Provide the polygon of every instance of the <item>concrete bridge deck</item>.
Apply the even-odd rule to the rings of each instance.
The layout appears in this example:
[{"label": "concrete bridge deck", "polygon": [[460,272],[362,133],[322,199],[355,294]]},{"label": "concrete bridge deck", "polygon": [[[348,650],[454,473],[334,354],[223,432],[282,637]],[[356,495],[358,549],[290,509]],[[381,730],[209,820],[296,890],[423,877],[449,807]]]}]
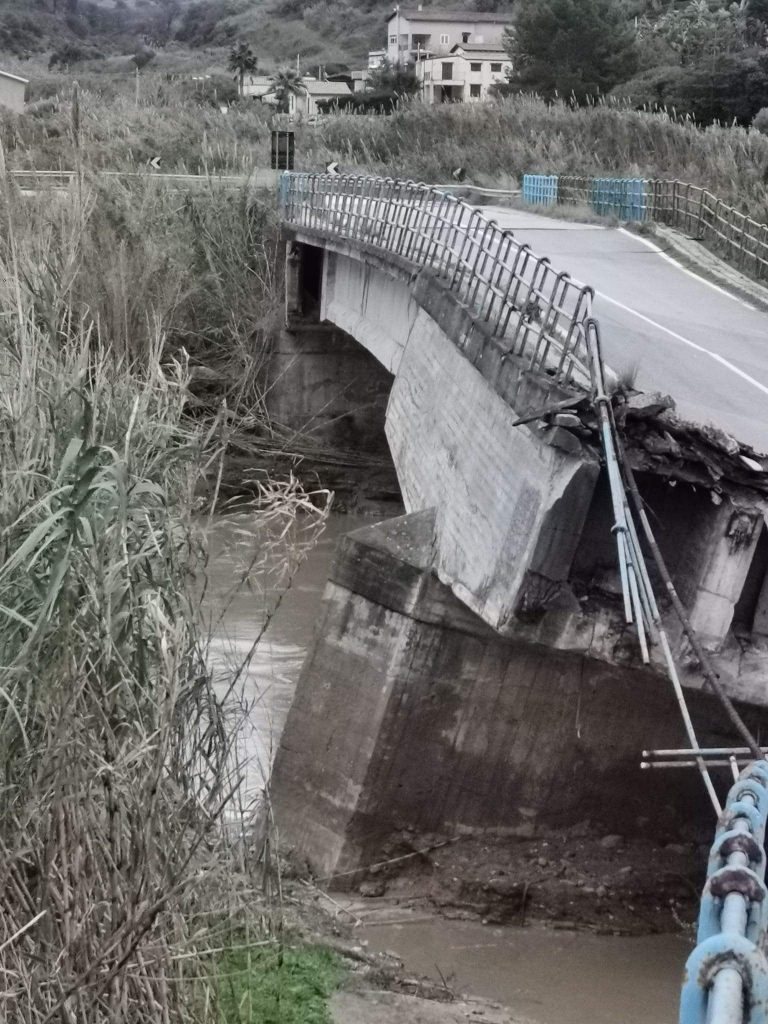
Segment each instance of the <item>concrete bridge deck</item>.
[{"label": "concrete bridge deck", "polygon": [[643,391],[661,390],[674,396],[680,416],[695,422],[715,425],[764,454],[768,452],[768,314],[681,266],[652,242],[623,229],[581,224],[499,207],[483,207],[483,212],[559,267],[594,287],[593,311],[601,325],[603,352],[608,364],[618,372],[637,369],[636,386]]}]

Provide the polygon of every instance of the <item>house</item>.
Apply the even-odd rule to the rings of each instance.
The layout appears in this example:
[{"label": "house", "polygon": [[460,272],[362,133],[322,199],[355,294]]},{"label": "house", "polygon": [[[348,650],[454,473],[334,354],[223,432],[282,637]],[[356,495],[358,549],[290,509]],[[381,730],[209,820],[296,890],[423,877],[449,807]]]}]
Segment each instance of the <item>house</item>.
[{"label": "house", "polygon": [[270,103],[277,102],[274,93],[274,84],[272,80],[269,76],[263,76],[251,75],[244,78],[242,93],[243,97],[249,97]]},{"label": "house", "polygon": [[387,49],[380,49],[378,50],[373,50],[368,52],[368,71],[376,70],[382,66],[387,58]]},{"label": "house", "polygon": [[456,44],[482,43],[493,49],[502,48],[504,31],[512,22],[509,13],[491,13],[472,11],[442,11],[436,8],[420,9],[402,9],[398,6],[387,20],[388,30],[387,58],[391,64],[400,66],[427,57],[447,55]]},{"label": "house", "polygon": [[479,101],[487,99],[491,86],[497,82],[504,82],[512,65],[508,55],[502,47],[481,43],[455,44],[447,56],[425,58],[416,62],[414,69],[420,85],[420,94],[424,102],[431,104],[449,102]]},{"label": "house", "polygon": [[18,76],[4,71],[0,71],[0,106],[21,114],[25,108],[26,87],[29,83],[27,79]]},{"label": "house", "polygon": [[289,114],[294,117],[315,117],[318,113],[318,103],[337,100],[353,94],[347,81],[337,81],[319,80],[305,76],[302,80],[304,89],[300,94],[289,94]]}]

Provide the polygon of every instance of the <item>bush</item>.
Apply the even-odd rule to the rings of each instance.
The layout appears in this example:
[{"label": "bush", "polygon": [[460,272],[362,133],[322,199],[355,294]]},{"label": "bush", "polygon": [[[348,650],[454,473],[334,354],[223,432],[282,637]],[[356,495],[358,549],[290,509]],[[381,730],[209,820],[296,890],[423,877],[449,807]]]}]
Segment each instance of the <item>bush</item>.
[{"label": "bush", "polygon": [[752,128],[765,135],[768,135],[768,107],[763,107],[757,112],[752,121]]}]

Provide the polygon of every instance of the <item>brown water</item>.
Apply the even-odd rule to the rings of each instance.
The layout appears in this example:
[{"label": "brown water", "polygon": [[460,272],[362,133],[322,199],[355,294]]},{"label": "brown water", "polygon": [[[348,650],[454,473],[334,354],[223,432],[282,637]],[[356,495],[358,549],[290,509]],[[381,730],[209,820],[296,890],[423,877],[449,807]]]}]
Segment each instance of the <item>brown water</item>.
[{"label": "brown water", "polygon": [[238,695],[247,707],[246,721],[240,735],[239,755],[245,774],[244,794],[246,801],[262,789],[271,767],[317,617],[336,545],[340,536],[372,521],[367,517],[351,515],[330,515],[320,539],[294,576],[255,650],[253,645],[264,625],[266,609],[274,603],[275,593],[268,588],[236,583],[249,556],[248,542],[242,543],[241,532],[253,528],[254,516],[223,517],[215,525],[209,539],[210,548],[209,587],[205,604],[212,617],[213,634],[209,647],[209,662],[222,689],[252,651],[237,687]]},{"label": "brown water", "polygon": [[[375,948],[392,950],[417,974],[447,980],[456,990],[497,1000],[536,1024],[665,1024],[676,1020],[680,979],[689,944],[678,936],[623,938],[535,928],[489,927],[475,922],[423,919],[403,924],[373,923],[373,914],[357,934]],[[242,677],[242,696],[249,706],[239,752],[247,765],[245,791],[254,797],[262,788],[288,712],[303,660],[312,635],[338,537],[375,520],[360,516],[331,515],[322,538],[297,573]],[[244,554],[238,548],[238,530],[248,526],[246,519],[228,518],[217,523],[212,535],[211,584],[206,603],[212,611],[226,606],[211,641],[210,661],[222,682],[249,652],[273,595],[233,584]]]},{"label": "brown water", "polygon": [[475,922],[432,919],[403,924],[366,925],[359,933],[373,949],[393,951],[414,974],[448,982],[455,991],[496,1000],[535,1024],[670,1024],[677,1020],[681,976],[691,944],[679,936],[617,937],[539,928],[489,927]]}]

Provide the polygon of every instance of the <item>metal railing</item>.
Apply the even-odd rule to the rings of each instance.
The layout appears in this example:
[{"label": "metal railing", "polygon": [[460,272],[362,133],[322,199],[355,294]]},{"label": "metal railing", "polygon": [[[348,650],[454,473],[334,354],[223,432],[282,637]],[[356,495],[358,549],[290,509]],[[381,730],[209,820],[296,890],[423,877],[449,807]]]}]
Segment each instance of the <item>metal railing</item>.
[{"label": "metal railing", "polygon": [[758,222],[725,203],[705,188],[677,180],[625,178],[601,178],[567,175],[525,175],[529,183],[527,201],[546,205],[565,203],[588,205],[601,215],[612,214],[625,220],[642,221],[651,220],[671,226],[692,236],[739,269],[760,280],[768,278],[768,224]]},{"label": "metal railing", "polygon": [[591,385],[585,328],[591,314],[593,289],[574,282],[567,273],[555,271],[547,257],[541,257],[466,202],[434,186],[391,179],[285,172],[280,183],[280,205],[282,220],[294,226],[385,251],[410,265],[414,271],[429,271],[443,283],[502,346],[503,357],[519,358],[525,370],[551,383],[588,392]]},{"label": "metal railing", "polygon": [[701,900],[696,948],[687,961],[679,1015],[680,1024],[764,1024],[768,1019],[768,962],[765,955],[768,919],[768,892],[765,885],[765,834],[768,815],[768,763],[758,760],[744,770],[728,794],[724,812],[719,821],[709,857],[706,882]]}]

